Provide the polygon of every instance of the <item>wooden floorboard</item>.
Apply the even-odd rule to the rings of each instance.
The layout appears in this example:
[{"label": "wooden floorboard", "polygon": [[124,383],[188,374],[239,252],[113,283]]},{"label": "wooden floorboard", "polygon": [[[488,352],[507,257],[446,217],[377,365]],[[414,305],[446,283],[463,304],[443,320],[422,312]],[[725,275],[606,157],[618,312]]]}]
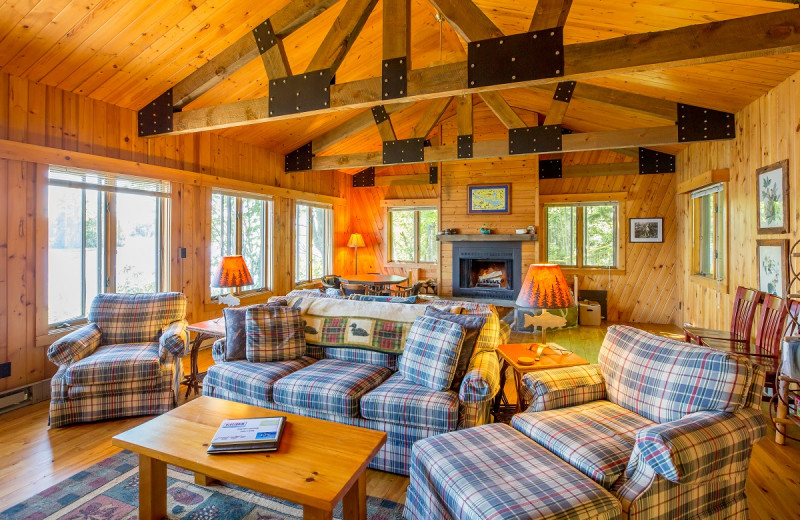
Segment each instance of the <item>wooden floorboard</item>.
[{"label": "wooden floorboard", "polygon": [[[42,403],[0,415],[0,512],[5,509],[118,452],[110,443],[110,437],[150,419],[145,417],[74,426],[51,430],[47,426],[48,403]],[[747,486],[752,520],[800,518],[800,443],[790,441],[786,447],[774,444],[774,431],[770,427],[766,438],[755,446]],[[594,362],[605,334],[606,326],[596,327],[584,327],[549,333],[547,338]],[[369,495],[396,501],[404,501],[409,478],[378,471],[369,471],[367,491]],[[682,337],[680,330],[671,325],[638,325],[638,327],[667,336]],[[200,353],[201,370],[213,363],[208,349]],[[531,341],[530,336],[514,334],[514,341]],[[800,429],[794,428],[789,431],[800,438]]]}]

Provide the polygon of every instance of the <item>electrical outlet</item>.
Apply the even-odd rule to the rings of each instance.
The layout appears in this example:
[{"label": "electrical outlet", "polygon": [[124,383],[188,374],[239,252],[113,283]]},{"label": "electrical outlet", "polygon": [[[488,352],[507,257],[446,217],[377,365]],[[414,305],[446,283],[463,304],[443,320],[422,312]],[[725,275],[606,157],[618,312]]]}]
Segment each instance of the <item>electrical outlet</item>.
[{"label": "electrical outlet", "polygon": [[11,375],[11,362],[7,362],[5,363],[0,364],[0,379],[4,378],[12,376]]}]

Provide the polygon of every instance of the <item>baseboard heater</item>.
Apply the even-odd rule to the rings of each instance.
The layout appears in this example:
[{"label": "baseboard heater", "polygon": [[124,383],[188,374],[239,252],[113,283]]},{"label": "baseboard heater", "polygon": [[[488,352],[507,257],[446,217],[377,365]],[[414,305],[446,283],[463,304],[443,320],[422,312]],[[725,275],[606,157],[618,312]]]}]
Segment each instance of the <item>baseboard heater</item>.
[{"label": "baseboard heater", "polygon": [[19,408],[48,400],[50,397],[50,379],[39,381],[26,386],[10,390],[0,393],[0,414],[6,413]]}]

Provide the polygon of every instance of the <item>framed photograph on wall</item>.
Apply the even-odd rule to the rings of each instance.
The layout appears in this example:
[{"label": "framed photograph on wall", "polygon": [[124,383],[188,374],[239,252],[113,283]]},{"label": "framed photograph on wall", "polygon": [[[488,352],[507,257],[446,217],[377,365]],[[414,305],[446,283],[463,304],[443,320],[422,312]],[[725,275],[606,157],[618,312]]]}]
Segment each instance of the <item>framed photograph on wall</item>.
[{"label": "framed photograph on wall", "polygon": [[663,218],[629,218],[630,232],[630,237],[629,241],[632,243],[663,243]]},{"label": "framed photograph on wall", "polygon": [[758,275],[759,290],[763,292],[769,293],[780,297],[784,297],[785,288],[788,275],[788,240],[784,239],[773,239],[769,240],[757,240]]},{"label": "framed photograph on wall", "polygon": [[509,214],[511,211],[510,184],[494,184],[490,185],[468,185],[468,212],[471,214]]},{"label": "framed photograph on wall", "polygon": [[757,185],[757,233],[762,234],[789,233],[789,183],[788,160],[784,160],[777,163],[760,168],[756,171]]}]

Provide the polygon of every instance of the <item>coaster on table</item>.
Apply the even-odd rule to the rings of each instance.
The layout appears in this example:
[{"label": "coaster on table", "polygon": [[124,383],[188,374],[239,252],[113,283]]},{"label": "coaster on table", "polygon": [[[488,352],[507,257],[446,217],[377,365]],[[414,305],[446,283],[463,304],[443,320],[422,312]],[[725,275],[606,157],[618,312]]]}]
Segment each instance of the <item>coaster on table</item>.
[{"label": "coaster on table", "polygon": [[532,365],[536,363],[536,361],[533,357],[522,356],[517,359],[517,363],[520,365],[525,366]]}]

